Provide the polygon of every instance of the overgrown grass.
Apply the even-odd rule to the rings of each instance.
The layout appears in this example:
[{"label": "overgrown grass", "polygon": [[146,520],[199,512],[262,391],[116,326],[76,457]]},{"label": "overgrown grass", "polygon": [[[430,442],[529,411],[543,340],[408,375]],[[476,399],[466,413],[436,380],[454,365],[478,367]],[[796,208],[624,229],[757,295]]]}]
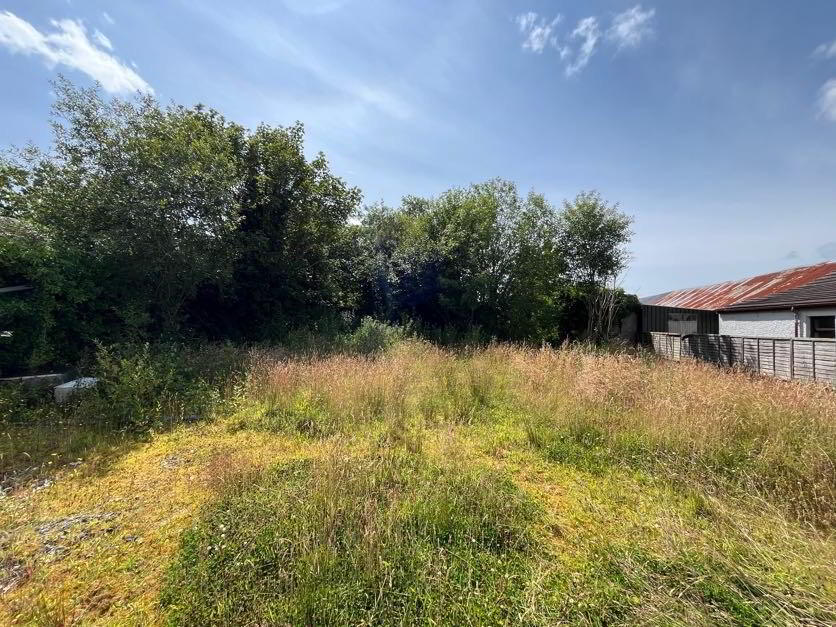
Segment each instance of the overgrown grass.
[{"label": "overgrown grass", "polygon": [[538,614],[541,590],[536,589],[536,523],[540,507],[507,477],[482,469],[453,469],[434,466],[423,457],[384,447],[376,453],[355,457],[335,449],[323,461],[281,465],[213,506],[205,519],[187,534],[162,600],[174,625],[232,624],[489,624],[518,622],[527,615]]},{"label": "overgrown grass", "polygon": [[[97,408],[132,439],[124,446],[91,435],[68,445],[42,414],[44,406],[30,399],[7,399],[7,407],[25,406],[35,422],[27,437],[42,439],[37,456],[82,457],[82,464],[53,472],[54,486],[29,491],[27,483],[0,503],[0,527],[14,530],[0,538],[0,564],[32,574],[9,593],[10,619],[37,624],[87,622],[198,624],[833,624],[836,620],[836,473],[836,394],[826,387],[762,379],[694,363],[667,363],[643,356],[578,348],[538,350],[499,345],[450,352],[424,342],[388,340],[331,354],[313,350],[217,347],[187,350],[153,347],[114,356],[112,376],[96,394],[59,411],[80,418]],[[114,512],[114,535],[84,530],[59,558],[44,557],[38,521],[78,515],[79,510]],[[119,533],[149,538],[147,544],[125,544]],[[12,421],[6,427],[20,430],[25,443],[27,425]],[[88,572],[83,566],[92,558],[105,566]],[[196,421],[187,417],[208,398]]]},{"label": "overgrown grass", "polygon": [[516,391],[519,404],[526,408],[529,441],[554,461],[577,464],[588,469],[600,469],[610,464],[622,464],[666,475],[686,485],[698,484],[707,490],[737,488],[777,503],[803,521],[832,528],[836,521],[836,393],[828,386],[785,382],[717,368],[701,363],[672,364],[625,355],[574,350],[566,351],[513,351],[509,356],[521,378]]}]

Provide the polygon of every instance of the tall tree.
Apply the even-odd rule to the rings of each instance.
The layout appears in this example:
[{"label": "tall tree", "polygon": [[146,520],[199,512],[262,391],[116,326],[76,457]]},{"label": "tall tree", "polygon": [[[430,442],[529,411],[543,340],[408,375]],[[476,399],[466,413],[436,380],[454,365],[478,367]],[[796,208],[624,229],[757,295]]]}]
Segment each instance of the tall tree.
[{"label": "tall tree", "polygon": [[243,152],[241,189],[238,200],[242,217],[235,236],[239,255],[235,262],[232,287],[216,306],[227,322],[222,334],[254,339],[277,338],[290,327],[303,325],[353,306],[353,293],[349,281],[351,248],[347,232],[348,220],[356,211],[361,198],[360,192],[331,173],[325,156],[321,153],[309,161],[304,155],[304,128],[299,123],[287,128],[262,125],[246,138]]},{"label": "tall tree", "polygon": [[562,216],[563,243],[569,270],[585,301],[587,324],[586,336],[594,341],[608,340],[620,306],[624,300],[622,291],[617,288],[617,279],[626,267],[629,260],[628,245],[632,235],[630,228],[633,219],[620,211],[618,204],[609,205],[597,192],[580,192],[572,202],[565,201]]},{"label": "tall tree", "polygon": [[621,273],[626,267],[629,260],[628,245],[632,236],[631,228],[632,218],[620,211],[618,204],[608,204],[597,191],[579,193],[573,201],[564,201],[561,218],[562,226],[562,243],[571,276],[579,285],[604,286]]},{"label": "tall tree", "polygon": [[399,209],[374,208],[366,214],[363,225],[371,301],[377,304],[375,311],[392,319],[410,318],[430,327],[451,326],[462,330],[475,326],[495,337],[536,341],[555,339],[559,334],[561,303],[558,292],[565,273],[559,216],[543,197],[537,194],[521,197],[512,183],[498,179],[460,189],[451,189],[435,199],[405,198]]},{"label": "tall tree", "polygon": [[80,89],[61,79],[55,86],[58,97],[54,106],[52,151],[31,151],[19,157],[30,175],[17,186],[17,201],[5,203],[14,207],[14,214],[44,228],[56,248],[77,259],[72,280],[94,286],[84,304],[88,323],[98,318],[98,329],[88,328],[85,333],[107,337],[122,334],[175,333],[179,328],[182,308],[201,282],[228,275],[235,255],[234,235],[239,216],[240,176],[238,155],[244,140],[242,127],[229,123],[218,113],[199,106],[191,109],[175,106],[161,108],[149,95],[130,101],[103,101],[97,89]]}]

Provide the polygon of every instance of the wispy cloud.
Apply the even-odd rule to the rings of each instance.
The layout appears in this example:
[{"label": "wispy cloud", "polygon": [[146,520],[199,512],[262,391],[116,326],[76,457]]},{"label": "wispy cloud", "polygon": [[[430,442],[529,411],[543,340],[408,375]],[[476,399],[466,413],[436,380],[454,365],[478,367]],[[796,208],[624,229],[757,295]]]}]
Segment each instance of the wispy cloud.
[{"label": "wispy cloud", "polygon": [[557,27],[562,21],[560,14],[551,21],[535,12],[531,11],[519,14],[515,21],[520,32],[524,38],[521,46],[523,50],[540,54],[550,47],[556,51],[564,67],[564,72],[567,77],[575,75],[587,66],[601,43],[602,39],[620,49],[637,47],[653,33],[652,22],[655,15],[655,9],[644,10],[641,4],[614,16],[610,27],[603,34],[599,20],[596,16],[589,16],[578,21],[574,29],[563,38],[558,34]]},{"label": "wispy cloud", "polygon": [[522,44],[522,48],[538,54],[541,54],[547,46],[557,47],[557,38],[555,34],[555,29],[562,19],[562,16],[558,14],[554,19],[550,21],[534,12],[528,12],[517,16],[516,21],[520,31],[525,37]]},{"label": "wispy cloud", "polygon": [[5,10],[0,15],[0,45],[13,53],[38,56],[50,68],[61,65],[80,71],[99,82],[106,91],[114,93],[125,93],[139,91],[153,93],[153,89],[142,77],[116,57],[110,54],[112,43],[97,30],[91,41],[82,22],[68,19],[50,21],[55,30],[51,32],[41,32],[28,22]]},{"label": "wispy cloud", "polygon": [[821,58],[828,59],[836,57],[836,40],[828,43],[824,43],[816,47],[814,51],[812,56],[816,58]]},{"label": "wispy cloud", "polygon": [[831,121],[836,121],[836,79],[830,79],[820,88],[818,104],[820,115]]},{"label": "wispy cloud", "polygon": [[[588,17],[579,21],[575,29],[571,35],[571,40],[580,40],[580,46],[572,61],[567,63],[565,70],[566,76],[572,76],[578,72],[586,66],[594,53],[600,37],[600,31],[597,19],[594,17]],[[566,57],[570,56],[571,53],[567,53]]]},{"label": "wispy cloud", "polygon": [[391,83],[377,77],[369,78],[355,76],[344,68],[336,67],[334,60],[317,54],[303,38],[296,38],[291,34],[283,31],[281,25],[269,16],[238,12],[232,17],[222,8],[212,7],[205,3],[195,3],[194,7],[248,47],[268,57],[305,71],[320,84],[340,94],[349,104],[342,104],[342,111],[353,109],[365,115],[370,111],[376,111],[396,119],[403,120],[411,118],[415,113],[413,106],[392,87]]},{"label": "wispy cloud", "polygon": [[97,29],[94,32],[94,39],[103,47],[107,49],[112,51],[113,47],[111,42],[107,36]]},{"label": "wispy cloud", "polygon": [[[822,85],[819,91],[818,106],[819,116],[831,121],[836,122],[836,79],[830,79]],[[812,56],[819,59],[831,59],[836,58],[836,40],[821,44],[814,49]]]},{"label": "wispy cloud", "polygon": [[644,39],[653,34],[652,21],[655,15],[655,9],[642,10],[642,6],[639,4],[615,16],[610,27],[607,32],[607,38],[615,44],[619,49],[627,47],[634,48],[641,44]]},{"label": "wispy cloud", "polygon": [[106,23],[112,25],[116,24],[114,19],[107,11],[103,11],[102,13],[102,17]]}]

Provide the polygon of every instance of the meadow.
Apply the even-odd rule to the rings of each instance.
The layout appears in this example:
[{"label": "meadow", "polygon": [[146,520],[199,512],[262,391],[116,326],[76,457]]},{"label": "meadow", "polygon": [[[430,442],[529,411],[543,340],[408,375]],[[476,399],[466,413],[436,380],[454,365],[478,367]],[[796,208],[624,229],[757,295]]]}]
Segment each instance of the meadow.
[{"label": "meadow", "polygon": [[699,363],[666,363],[644,353],[577,347],[531,348],[500,344],[449,349],[385,332],[383,340],[358,336],[338,346],[297,350],[224,346],[151,348],[99,354],[96,366],[103,385],[60,409],[24,393],[3,391],[0,448],[0,624],[269,625],[301,624],[582,625],[642,624],[689,625],[831,625],[836,620],[836,395],[828,387],[764,379]]}]

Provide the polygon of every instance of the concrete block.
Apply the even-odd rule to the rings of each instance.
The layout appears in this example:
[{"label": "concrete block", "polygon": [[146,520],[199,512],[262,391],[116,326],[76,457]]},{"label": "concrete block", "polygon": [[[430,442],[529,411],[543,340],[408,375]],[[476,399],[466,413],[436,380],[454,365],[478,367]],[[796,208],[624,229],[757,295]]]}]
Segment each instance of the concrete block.
[{"label": "concrete block", "polygon": [[57,403],[62,403],[73,394],[80,389],[83,389],[93,387],[97,384],[98,380],[97,378],[87,377],[82,377],[54,387],[54,398]]},{"label": "concrete block", "polygon": [[30,387],[51,387],[62,383],[67,380],[67,373],[49,373],[49,374],[14,377],[10,377],[0,378],[0,384],[18,384]]}]

